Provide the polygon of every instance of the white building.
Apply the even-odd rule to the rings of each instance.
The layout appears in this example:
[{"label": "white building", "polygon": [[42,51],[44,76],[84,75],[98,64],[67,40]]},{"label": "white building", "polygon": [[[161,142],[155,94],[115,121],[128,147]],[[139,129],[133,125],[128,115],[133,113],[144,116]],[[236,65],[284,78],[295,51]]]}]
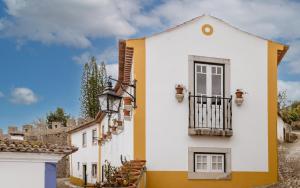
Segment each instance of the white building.
[{"label": "white building", "polygon": [[[105,160],[111,161],[114,165],[120,165],[119,160],[123,155],[128,159],[141,159],[147,161],[147,188],[171,187],[175,188],[190,187],[227,188],[238,187],[247,188],[275,183],[278,177],[277,170],[277,67],[287,50],[288,46],[253,35],[236,28],[213,16],[200,16],[168,30],[148,37],[121,41],[119,47],[119,81],[125,83],[131,83],[133,79],[137,80],[136,94],[137,108],[130,110],[130,118],[124,117],[123,104],[115,118],[123,122],[124,130],[119,132],[110,139],[104,139],[114,125],[105,118],[99,121],[102,127],[99,136],[101,140],[99,161],[101,166]],[[124,95],[117,85],[116,89],[119,94]]]},{"label": "white building", "polygon": [[0,140],[0,167],[1,187],[18,188],[56,188],[56,163],[63,157],[77,150],[73,147],[64,146],[60,147],[55,145],[44,145],[40,143],[17,140]]},{"label": "white building", "polygon": [[[99,165],[99,149],[98,145],[99,123],[96,121],[90,121],[79,126],[73,129],[68,132],[70,137],[71,145],[77,146],[78,151],[70,156],[70,169],[71,183],[83,186],[85,179],[87,183],[92,184],[96,183],[98,179]],[[104,118],[100,116],[99,118]]]}]

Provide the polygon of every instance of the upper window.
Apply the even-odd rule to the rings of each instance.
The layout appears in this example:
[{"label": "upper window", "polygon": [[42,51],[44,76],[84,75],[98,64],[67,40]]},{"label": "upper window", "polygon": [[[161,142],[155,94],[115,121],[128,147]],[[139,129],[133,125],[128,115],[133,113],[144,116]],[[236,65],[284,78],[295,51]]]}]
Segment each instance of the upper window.
[{"label": "upper window", "polygon": [[97,144],[97,131],[98,130],[94,129],[92,131],[92,144],[95,144],[93,145]]},{"label": "upper window", "polygon": [[87,140],[86,133],[83,133],[82,136],[82,146],[85,147],[86,147],[87,142],[86,138]]},{"label": "upper window", "polygon": [[195,80],[194,84],[195,90],[195,95],[201,96],[216,97],[223,97],[223,92],[224,84],[223,86],[224,72],[224,65],[220,65],[201,63],[195,62]]}]

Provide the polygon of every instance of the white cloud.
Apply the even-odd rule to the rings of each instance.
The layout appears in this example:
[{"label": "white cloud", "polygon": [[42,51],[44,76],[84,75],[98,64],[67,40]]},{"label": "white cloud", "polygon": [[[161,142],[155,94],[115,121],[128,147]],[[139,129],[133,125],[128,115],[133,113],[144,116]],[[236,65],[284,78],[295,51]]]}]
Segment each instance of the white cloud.
[{"label": "white cloud", "polygon": [[[300,54],[300,18],[300,1],[284,0],[253,0],[249,1],[239,0],[228,0],[224,1],[216,0],[164,0],[158,4],[152,4],[156,1],[138,0],[54,0],[49,1],[43,0],[3,0],[7,8],[6,12],[9,15],[0,18],[0,36],[5,37],[16,37],[19,45],[21,45],[28,40],[41,42],[47,44],[61,44],[78,47],[91,47],[93,39],[104,37],[115,37],[119,38],[136,34],[144,28],[154,31],[159,31],[166,27],[172,26],[203,14],[210,14],[220,18],[244,30],[269,39],[273,39],[283,41],[291,45],[290,51],[285,58],[288,62],[289,72],[299,74],[300,72],[300,64],[299,60]],[[74,59],[76,62],[84,62],[89,56],[88,52]]]},{"label": "white cloud", "polygon": [[2,93],[0,90],[0,98],[4,97],[3,91]]},{"label": "white cloud", "polygon": [[299,102],[300,98],[300,81],[288,81],[278,80],[278,91],[286,91],[287,95],[287,98],[290,100],[295,101],[293,100],[298,100]]},{"label": "white cloud", "polygon": [[128,0],[126,1],[110,0],[53,0],[49,1],[33,0],[3,0],[7,8],[6,12],[10,16],[7,18],[3,17],[1,22],[2,34],[6,36],[16,37],[23,40],[39,41],[48,44],[55,43],[68,45],[78,47],[87,47],[91,46],[91,39],[101,37],[120,36],[127,36],[136,33],[137,30],[135,20],[140,20],[140,17],[144,17],[142,11],[142,3],[138,0]]},{"label": "white cloud", "polygon": [[118,50],[116,48],[111,47],[107,48],[99,53],[93,53],[89,51],[84,52],[81,54],[77,56],[72,57],[73,61],[74,61],[79,64],[84,64],[89,61],[92,56],[94,56],[96,59],[98,63],[104,62],[106,64],[110,64],[117,63],[118,54]]},{"label": "white cloud", "polygon": [[36,95],[31,89],[27,88],[14,88],[11,93],[11,102],[15,103],[16,104],[24,104],[29,105],[37,102],[38,101],[38,97]]},{"label": "white cloud", "polygon": [[119,79],[118,78],[118,64],[116,63],[112,64],[108,64],[106,65],[107,75],[112,77],[113,78]]},{"label": "white cloud", "polygon": [[92,56],[91,53],[87,52],[82,53],[81,55],[72,57],[73,61],[74,61],[79,64],[84,64],[88,62]]}]

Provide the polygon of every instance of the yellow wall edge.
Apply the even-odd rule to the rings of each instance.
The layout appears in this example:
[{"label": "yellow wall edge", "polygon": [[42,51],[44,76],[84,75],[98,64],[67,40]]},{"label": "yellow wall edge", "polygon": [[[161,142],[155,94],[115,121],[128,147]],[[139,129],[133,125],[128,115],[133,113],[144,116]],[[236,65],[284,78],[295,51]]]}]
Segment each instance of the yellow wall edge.
[{"label": "yellow wall edge", "polygon": [[145,65],[146,67],[145,58],[145,39],[143,38],[141,39],[137,39],[127,40],[126,42],[126,46],[135,48],[134,49],[133,63],[134,71],[134,77],[137,81],[137,88],[136,92],[137,100],[137,108],[135,109],[134,116],[134,142],[133,140],[134,148],[134,159],[146,159],[146,139],[145,141],[146,136],[145,123],[146,96],[146,76]]}]

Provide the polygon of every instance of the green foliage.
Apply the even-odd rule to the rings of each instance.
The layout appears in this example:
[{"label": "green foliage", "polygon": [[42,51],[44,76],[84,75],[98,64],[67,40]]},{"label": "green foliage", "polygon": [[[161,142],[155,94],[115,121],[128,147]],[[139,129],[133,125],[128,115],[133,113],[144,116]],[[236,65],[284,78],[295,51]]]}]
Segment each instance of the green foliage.
[{"label": "green foliage", "polygon": [[[278,109],[281,116],[284,122],[291,124],[294,121],[299,121],[300,119],[300,101],[295,101],[291,102],[287,100],[287,96],[286,91],[280,91],[278,95]],[[291,103],[290,104],[290,105],[287,104]]]},{"label": "green foliage", "polygon": [[92,57],[89,62],[87,62],[84,66],[83,75],[82,73],[81,90],[81,95],[80,99],[81,103],[81,113],[83,117],[87,118],[92,117],[90,118],[95,118],[99,110],[99,103],[98,96],[102,93],[105,88],[107,80],[107,75],[106,68],[104,62],[102,62],[99,66],[97,63],[95,57]]},{"label": "green foliage", "polygon": [[67,120],[68,119],[71,117],[65,113],[63,108],[58,107],[55,112],[49,112],[51,113],[47,114],[46,120],[47,118],[47,124],[49,124],[53,122],[62,122],[64,126],[65,124],[66,126]]}]

